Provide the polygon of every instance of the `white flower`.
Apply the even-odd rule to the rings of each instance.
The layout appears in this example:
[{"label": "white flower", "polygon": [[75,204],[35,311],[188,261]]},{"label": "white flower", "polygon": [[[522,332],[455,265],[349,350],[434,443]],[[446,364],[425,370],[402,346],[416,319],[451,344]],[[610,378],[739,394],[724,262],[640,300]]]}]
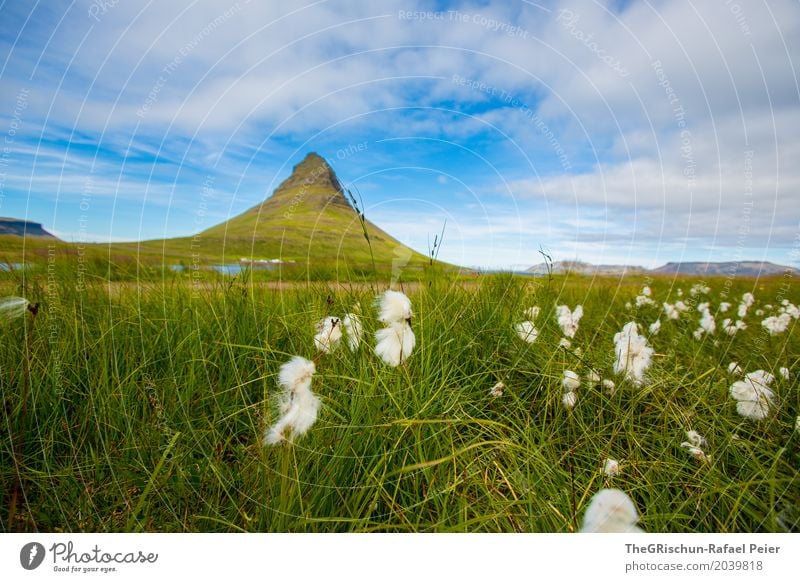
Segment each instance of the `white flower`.
[{"label": "white flower", "polygon": [[7,320],[15,319],[23,316],[27,310],[30,304],[28,300],[22,297],[9,296],[7,297],[0,298],[0,316]]},{"label": "white flower", "polygon": [[729,335],[733,336],[739,331],[747,328],[746,324],[742,320],[738,320],[734,323],[731,319],[727,318],[723,320],[722,325],[723,330]]},{"label": "white flower", "polygon": [[786,331],[792,321],[792,317],[787,313],[781,313],[781,315],[768,317],[762,321],[762,326],[769,331],[770,335],[777,335]]},{"label": "white flower", "polygon": [[625,305],[625,309],[627,310],[631,310],[632,308],[632,304],[630,302],[626,302]]},{"label": "white flower", "polygon": [[785,380],[789,380],[790,378],[790,374],[788,368],[784,367],[780,367],[779,369],[779,373]]},{"label": "white flower", "polygon": [[568,338],[574,338],[577,331],[579,322],[583,315],[583,310],[582,305],[577,305],[574,310],[571,311],[567,305],[558,305],[556,310],[558,325],[561,327],[563,335]]},{"label": "white flower", "polygon": [[388,327],[378,330],[375,335],[376,341],[375,354],[381,358],[383,362],[390,366],[395,367],[407,360],[415,346],[415,336],[410,326],[406,321],[389,323]]},{"label": "white flower", "polygon": [[663,304],[664,313],[668,319],[678,320],[680,315],[679,310],[674,306],[668,303],[664,302]]},{"label": "white flower", "polygon": [[314,342],[317,350],[326,353],[331,352],[338,344],[341,339],[342,335],[340,319],[336,317],[326,317],[318,322],[317,327],[317,333],[314,337]]},{"label": "white flower", "polygon": [[646,338],[638,334],[638,325],[634,322],[629,322],[624,326],[622,331],[614,335],[616,359],[614,366],[614,372],[621,375],[624,371],[627,380],[638,386],[645,382],[645,373],[651,364],[651,360],[654,350],[648,346]]},{"label": "white flower", "polygon": [[706,445],[706,439],[700,435],[697,431],[691,430],[686,432],[686,436],[690,444],[697,447],[701,447]]},{"label": "white flower", "polygon": [[746,316],[749,309],[754,303],[754,297],[752,293],[747,292],[743,294],[743,295],[737,311],[738,316],[741,320]]},{"label": "white flower", "polygon": [[689,307],[682,301],[678,300],[674,305],[674,308],[680,312],[685,312],[689,311]]},{"label": "white flower", "polygon": [[640,295],[635,298],[635,303],[637,307],[648,306],[656,305],[655,301],[648,296],[644,295]]},{"label": "white flower", "polygon": [[712,315],[709,310],[708,303],[700,305],[705,309],[698,309],[702,314],[702,316],[699,323],[700,327],[705,333],[712,334],[716,331],[716,323]]},{"label": "white flower", "polygon": [[705,331],[701,328],[697,328],[693,333],[694,338],[697,340],[701,340]]},{"label": "white flower", "polygon": [[644,286],[641,291],[641,295],[648,297],[652,296],[652,292],[649,286]]},{"label": "white flower", "polygon": [[524,311],[524,315],[531,321],[535,321],[539,314],[541,310],[539,306],[535,306],[529,308]]},{"label": "white flower", "polygon": [[586,380],[590,383],[594,385],[600,383],[601,379],[599,373],[595,370],[590,370],[585,376]]},{"label": "white flower", "polygon": [[652,323],[649,327],[649,331],[650,335],[654,335],[658,334],[661,328],[661,323],[660,319]]},{"label": "white flower", "polygon": [[734,375],[742,375],[743,371],[741,367],[739,366],[737,362],[730,362],[727,369],[728,369],[728,373]]},{"label": "white flower", "polygon": [[562,381],[562,385],[566,393],[567,392],[573,392],[580,387],[580,378],[577,373],[569,370],[564,371],[564,375]]},{"label": "white flower", "polygon": [[761,420],[769,415],[771,405],[774,405],[774,393],[768,387],[774,380],[774,376],[763,370],[746,374],[745,379],[733,383],[730,388],[730,394],[737,402],[737,411],[740,415],[753,420]]},{"label": "white flower", "polygon": [[320,404],[319,400],[311,389],[311,381],[315,371],[314,363],[299,356],[295,356],[280,367],[278,382],[283,391],[281,396],[280,409],[282,416],[264,435],[264,444],[276,444],[286,439],[285,432],[290,428],[293,436],[301,436],[313,425],[316,420]]},{"label": "white flower", "polygon": [[719,312],[723,313],[727,312],[730,308],[731,307],[731,303],[727,302],[721,302],[719,306]]},{"label": "white flower", "polygon": [[502,382],[498,382],[490,389],[490,396],[495,397],[499,397],[503,395],[505,387],[505,384]]},{"label": "white flower", "polygon": [[603,489],[594,495],[584,516],[581,533],[645,533],[636,524],[638,520],[638,514],[635,506],[631,499],[623,492],[617,489]]},{"label": "white flower", "polygon": [[707,286],[701,283],[697,283],[690,289],[690,293],[693,297],[697,296],[701,294],[706,295],[710,293],[711,289]]},{"label": "white flower", "polygon": [[410,323],[412,316],[411,302],[405,294],[399,291],[387,290],[383,294],[379,299],[379,321],[385,324],[404,322]]},{"label": "white flower", "polygon": [[791,303],[786,300],[782,302],[783,307],[779,311],[783,313],[787,314],[794,319],[800,318],[800,308]]},{"label": "white flower", "polygon": [[678,290],[677,288],[677,295],[678,297],[682,297],[683,295],[683,290],[679,288]]},{"label": "white flower", "polygon": [[515,330],[519,338],[529,343],[535,342],[538,337],[539,333],[534,324],[530,321],[523,321],[515,326]]},{"label": "white flower", "polygon": [[616,476],[620,473],[619,462],[614,459],[610,458],[606,458],[603,462],[603,471],[606,477],[610,479]]},{"label": "white flower", "polygon": [[571,343],[569,339],[565,338],[561,338],[560,342],[559,343],[559,347],[567,349],[570,349],[571,345]]},{"label": "white flower", "polygon": [[764,310],[762,309],[758,309],[755,311],[755,315],[759,317],[763,316],[764,314]]},{"label": "white flower", "polygon": [[565,392],[562,396],[562,403],[567,409],[571,409],[575,406],[577,399],[577,393],[569,391],[571,392]]},{"label": "white flower", "polygon": [[601,384],[604,389],[605,393],[611,397],[614,393],[616,388],[615,384],[612,380],[608,379],[604,379]]},{"label": "white flower", "polygon": [[353,351],[357,350],[363,338],[363,326],[360,317],[354,313],[347,313],[344,317],[342,322],[347,335],[347,340],[349,348]]},{"label": "white flower", "polygon": [[701,448],[707,445],[705,438],[695,431],[691,430],[686,432],[688,442],[682,442],[681,447],[687,449],[689,453],[697,459],[706,462],[710,462],[710,458]]}]

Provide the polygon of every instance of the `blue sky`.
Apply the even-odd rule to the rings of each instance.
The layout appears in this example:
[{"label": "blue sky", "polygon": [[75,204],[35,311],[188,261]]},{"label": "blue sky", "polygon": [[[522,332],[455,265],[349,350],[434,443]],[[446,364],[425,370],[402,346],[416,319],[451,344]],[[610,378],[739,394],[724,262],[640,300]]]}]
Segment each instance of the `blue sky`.
[{"label": "blue sky", "polygon": [[763,259],[796,266],[800,233],[800,91],[796,63],[800,62],[800,13],[795,2],[489,2],[333,1],[270,3],[240,1],[154,2],[95,0],[88,2],[2,2],[0,12],[0,215],[36,220],[66,240],[140,240],[193,234],[242,212],[267,197],[309,150],[326,156],[344,183],[359,188],[370,220],[419,250],[448,222],[440,258],[472,267],[517,268],[539,262],[540,246],[555,258],[655,266],[668,261]]}]

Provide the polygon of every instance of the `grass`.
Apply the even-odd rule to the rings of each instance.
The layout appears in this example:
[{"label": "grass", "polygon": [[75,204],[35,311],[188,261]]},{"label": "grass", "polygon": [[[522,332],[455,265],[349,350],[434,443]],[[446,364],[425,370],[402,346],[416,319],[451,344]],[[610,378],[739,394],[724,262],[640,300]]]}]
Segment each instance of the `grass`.
[{"label": "grass", "polygon": [[[641,526],[651,532],[768,532],[800,529],[800,435],[794,428],[800,405],[797,329],[773,338],[765,334],[753,312],[785,294],[784,280],[737,280],[728,293],[734,309],[742,291],[753,291],[756,297],[744,330],[732,338],[720,332],[700,342],[691,338],[700,314],[665,322],[652,341],[657,353],[647,386],[639,389],[621,382],[612,397],[583,381],[574,410],[561,406],[561,377],[567,368],[583,375],[592,367],[609,377],[614,359],[612,337],[630,319],[647,325],[659,316],[659,308],[625,309],[646,281],[658,302],[676,299],[676,287],[689,291],[691,280],[484,277],[465,282],[425,272],[406,290],[414,305],[417,347],[405,367],[386,368],[365,345],[355,354],[343,347],[328,356],[314,356],[314,322],[360,305],[368,337],[375,331],[374,297],[386,284],[334,285],[311,281],[278,289],[250,277],[212,278],[200,287],[180,275],[155,279],[156,284],[110,284],[98,275],[79,282],[69,261],[57,261],[51,270],[2,273],[0,295],[21,295],[41,304],[38,316],[0,323],[0,392],[4,403],[0,441],[0,527],[5,531],[571,532],[577,530],[590,497],[606,485],[620,488],[631,496],[642,515]],[[313,387],[324,403],[317,424],[292,446],[262,447],[262,431],[276,420],[277,369],[294,354],[316,359]],[[739,417],[727,390],[732,381],[725,368],[734,359],[746,370],[789,368],[792,381],[776,380],[777,407],[766,421],[754,422]],[[582,349],[581,357],[557,347],[560,336],[553,314],[555,303],[583,304],[586,312],[572,345]],[[525,307],[542,306],[537,324],[542,334],[534,345],[521,342],[512,331]],[[679,447],[690,428],[707,438],[710,464],[699,463]],[[24,435],[19,461],[22,491],[13,524],[6,519],[15,477],[14,449]],[[600,468],[605,456],[620,460],[622,473],[607,484]],[[21,413],[25,366],[30,366],[30,393],[25,417]],[[727,282],[709,279],[713,312]],[[503,397],[490,398],[489,389],[499,380],[508,386]]]}]

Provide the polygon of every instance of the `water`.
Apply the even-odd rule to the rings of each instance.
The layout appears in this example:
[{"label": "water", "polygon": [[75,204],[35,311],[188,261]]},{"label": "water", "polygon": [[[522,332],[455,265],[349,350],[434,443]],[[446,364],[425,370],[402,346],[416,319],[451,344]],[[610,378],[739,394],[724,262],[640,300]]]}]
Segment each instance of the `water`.
[{"label": "water", "polygon": [[30,265],[23,263],[0,263],[0,271],[7,272],[27,269],[30,268]]},{"label": "water", "polygon": [[[257,263],[253,264],[245,263],[230,263],[226,264],[212,265],[210,269],[227,276],[235,276],[243,273],[246,269],[261,270],[274,270],[278,265],[274,263]],[[169,265],[169,270],[176,272],[183,272],[189,270],[190,267],[183,265]]]}]

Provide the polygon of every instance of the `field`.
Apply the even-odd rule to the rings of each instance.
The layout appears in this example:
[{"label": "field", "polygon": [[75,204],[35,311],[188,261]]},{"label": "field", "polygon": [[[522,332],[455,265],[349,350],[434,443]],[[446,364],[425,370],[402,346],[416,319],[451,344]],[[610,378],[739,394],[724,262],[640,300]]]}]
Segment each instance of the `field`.
[{"label": "field", "polygon": [[[552,532],[577,532],[591,496],[605,486],[628,493],[641,515],[639,525],[647,532],[800,532],[799,338],[795,320],[783,334],[770,335],[759,322],[777,311],[782,299],[800,301],[794,279],[706,279],[711,292],[692,297],[693,279],[480,276],[460,279],[425,271],[403,287],[413,304],[417,346],[404,366],[389,368],[371,353],[377,321],[374,300],[389,283],[334,284],[311,281],[277,285],[247,277],[213,278],[200,285],[188,275],[166,274],[151,281],[109,283],[99,278],[78,279],[74,268],[2,273],[0,296],[18,295],[40,304],[38,314],[0,322],[0,388],[4,405],[0,441],[0,525],[3,531]],[[319,418],[309,432],[290,445],[262,446],[263,433],[276,419],[277,368],[295,354],[315,360],[314,392],[323,400]],[[660,317],[662,330],[647,339],[656,351],[644,385],[636,386],[611,373],[615,357],[613,337],[629,321],[639,322],[643,334]],[[764,421],[741,417],[728,390],[736,378],[726,368],[735,360],[746,373],[761,369],[774,373],[775,402]],[[316,322],[326,315],[342,315],[359,305],[367,339],[355,353],[343,345],[330,354],[317,354],[313,342]],[[569,349],[560,348],[555,306],[583,304],[585,314]],[[743,292],[756,296],[742,329],[731,337],[720,328],[723,317],[733,317]],[[540,306],[535,343],[523,342],[513,330],[531,306]],[[582,377],[574,409],[562,405],[564,372],[571,369]],[[718,330],[695,340],[700,302],[710,302]],[[691,429],[705,437],[704,460],[680,446]],[[676,320],[666,320],[661,303],[681,299],[691,308]],[[584,378],[593,369],[617,384],[612,396]],[[608,478],[602,469],[605,457],[619,461],[620,474]],[[649,285],[655,305],[634,305],[643,285]],[[730,314],[716,313],[722,300],[733,303]],[[489,394],[499,380],[506,385],[502,397]]]}]

